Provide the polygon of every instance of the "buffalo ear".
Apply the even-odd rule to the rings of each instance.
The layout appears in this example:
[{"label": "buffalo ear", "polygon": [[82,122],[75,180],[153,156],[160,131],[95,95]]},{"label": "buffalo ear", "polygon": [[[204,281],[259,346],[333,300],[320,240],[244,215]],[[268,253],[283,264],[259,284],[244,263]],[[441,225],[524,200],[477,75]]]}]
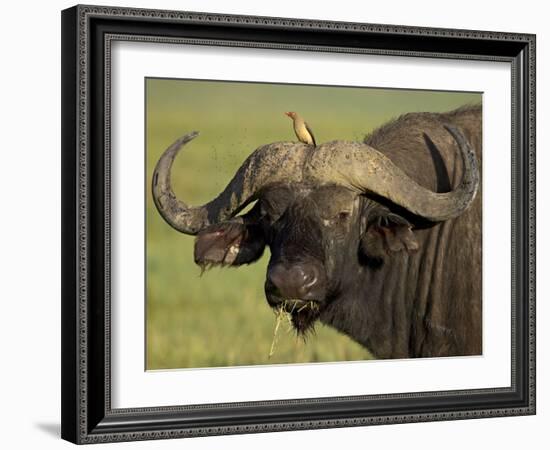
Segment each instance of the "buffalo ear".
[{"label": "buffalo ear", "polygon": [[361,249],[368,258],[382,262],[385,256],[396,252],[405,251],[410,252],[418,250],[419,246],[412,229],[412,225],[405,219],[399,215],[387,212],[381,215],[377,215],[369,224],[366,231],[361,238]]},{"label": "buffalo ear", "polygon": [[257,260],[262,256],[265,246],[265,242],[262,231],[260,226],[255,224],[247,224],[234,220],[213,225],[200,232],[195,238],[194,255],[195,263],[200,266],[203,270],[208,267],[217,265],[224,266],[237,266],[243,264],[248,264]]}]

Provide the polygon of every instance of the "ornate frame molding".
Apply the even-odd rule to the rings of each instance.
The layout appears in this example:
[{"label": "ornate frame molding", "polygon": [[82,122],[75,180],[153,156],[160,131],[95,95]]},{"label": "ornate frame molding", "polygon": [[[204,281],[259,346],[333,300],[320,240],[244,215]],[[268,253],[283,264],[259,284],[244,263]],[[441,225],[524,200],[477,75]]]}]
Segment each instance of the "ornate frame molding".
[{"label": "ornate frame molding", "polygon": [[[90,6],[77,6],[63,12],[63,264],[63,356],[62,436],[75,443],[90,443],[291,430],[535,414],[535,35],[523,34],[278,18]],[[322,398],[316,399],[112,410],[110,399],[110,84],[111,43],[116,40],[230,46],[444,58],[504,61],[512,64],[512,107],[513,201],[512,222],[513,236],[512,386],[507,388],[391,395]],[[322,418],[322,405],[353,401],[376,402],[396,399],[409,406],[409,412],[381,414],[375,412],[353,415],[352,410],[338,418],[328,411]],[[185,32],[186,26],[194,26],[202,36],[156,36],[124,30],[129,22],[145,30],[152,22]],[[237,420],[243,408],[277,409],[279,420],[252,423]],[[233,423],[225,423],[212,417],[211,424],[201,425],[183,417],[190,411],[199,412],[203,424],[208,422],[209,410],[224,409],[239,410]],[[316,405],[319,418],[284,420],[284,407]],[[251,40],[206,36],[213,29],[226,33],[228,25],[247,30]],[[469,409],[454,407],[443,410],[436,400],[449,397],[471,404]],[[339,39],[310,42],[311,30],[330,32]],[[91,162],[91,141],[104,147],[100,162]],[[272,36],[285,31],[290,42],[265,41],[261,30]],[[95,102],[99,93],[104,123],[99,127],[90,111],[99,109]],[[341,46],[350,34],[362,37],[363,46]],[[434,398],[432,409],[415,408],[415,400]],[[102,343],[103,364],[89,353]],[[98,242],[91,237],[90,230],[102,230],[103,239]],[[426,48],[416,49],[418,37],[426,38]],[[441,51],[441,40],[448,42],[452,52]],[[97,277],[102,279],[103,292],[97,293]],[[102,320],[91,319],[100,306]],[[93,298],[102,298],[104,303],[91,305]],[[100,402],[90,399],[98,394],[102,390]],[[404,48],[395,48],[396,37]],[[103,373],[103,382],[92,381]],[[519,180],[528,188],[518,190]]]}]

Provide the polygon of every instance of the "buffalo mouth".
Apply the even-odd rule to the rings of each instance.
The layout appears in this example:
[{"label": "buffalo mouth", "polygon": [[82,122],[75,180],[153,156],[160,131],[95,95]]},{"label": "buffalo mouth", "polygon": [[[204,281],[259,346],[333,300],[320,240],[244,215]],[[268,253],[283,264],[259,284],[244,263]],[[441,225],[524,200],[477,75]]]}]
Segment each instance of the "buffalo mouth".
[{"label": "buffalo mouth", "polygon": [[304,336],[309,332],[313,331],[315,323],[320,316],[322,303],[319,301],[314,300],[288,299],[277,298],[271,295],[268,298],[268,303],[277,315],[287,314],[298,335]]}]

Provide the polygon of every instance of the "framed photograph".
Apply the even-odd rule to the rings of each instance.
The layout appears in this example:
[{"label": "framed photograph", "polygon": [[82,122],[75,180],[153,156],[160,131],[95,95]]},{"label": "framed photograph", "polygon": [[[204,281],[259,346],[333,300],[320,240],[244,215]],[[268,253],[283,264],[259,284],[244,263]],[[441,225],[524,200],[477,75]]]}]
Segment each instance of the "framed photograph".
[{"label": "framed photograph", "polygon": [[62,235],[62,437],[76,444],[535,414],[535,35],[91,6],[76,6],[62,12]]}]

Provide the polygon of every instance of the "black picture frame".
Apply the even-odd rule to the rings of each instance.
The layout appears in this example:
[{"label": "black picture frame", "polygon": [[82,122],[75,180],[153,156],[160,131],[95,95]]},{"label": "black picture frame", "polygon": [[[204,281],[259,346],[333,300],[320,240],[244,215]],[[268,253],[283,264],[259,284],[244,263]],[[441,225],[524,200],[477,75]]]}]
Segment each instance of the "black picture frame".
[{"label": "black picture frame", "polygon": [[[90,443],[276,431],[535,414],[535,35],[510,33],[226,15],[79,5],[62,11],[62,438],[78,444]],[[512,174],[512,324],[512,382],[510,387],[457,391],[299,399],[225,404],[119,409],[111,408],[110,301],[110,209],[109,98],[110,43],[114,40],[137,40],[175,43],[185,41],[199,44],[392,55],[510,62],[512,69]]]}]

